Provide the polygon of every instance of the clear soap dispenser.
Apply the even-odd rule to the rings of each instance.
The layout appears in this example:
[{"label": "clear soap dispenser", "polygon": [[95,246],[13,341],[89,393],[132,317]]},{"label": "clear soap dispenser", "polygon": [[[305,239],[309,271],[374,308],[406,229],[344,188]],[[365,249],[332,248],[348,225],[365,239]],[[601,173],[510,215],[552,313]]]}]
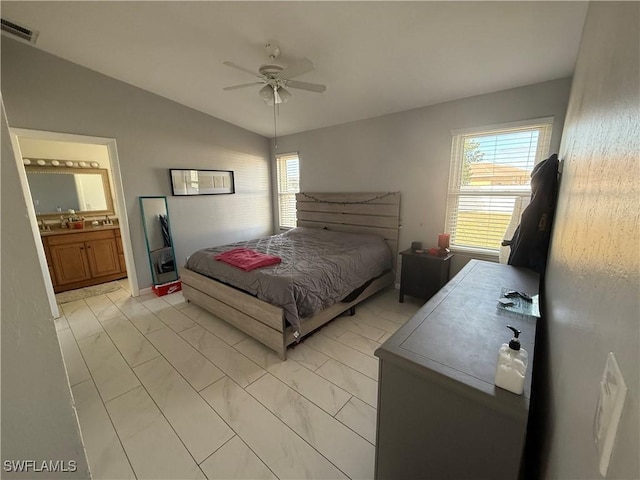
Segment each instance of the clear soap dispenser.
[{"label": "clear soap dispenser", "polygon": [[507,324],[507,328],[513,330],[514,336],[509,343],[502,344],[499,351],[495,379],[495,385],[502,388],[517,394],[522,394],[524,389],[524,384],[526,372],[528,356],[527,352],[521,346],[519,338],[520,331],[512,326]]}]

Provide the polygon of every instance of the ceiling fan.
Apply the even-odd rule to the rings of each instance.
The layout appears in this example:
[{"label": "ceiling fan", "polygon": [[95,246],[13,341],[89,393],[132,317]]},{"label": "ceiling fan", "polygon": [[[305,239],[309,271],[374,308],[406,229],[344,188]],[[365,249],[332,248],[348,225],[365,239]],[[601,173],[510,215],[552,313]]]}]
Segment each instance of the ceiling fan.
[{"label": "ceiling fan", "polygon": [[293,95],[284,87],[309,91],[319,93],[323,93],[326,89],[326,85],[297,81],[291,79],[311,71],[314,69],[313,63],[307,58],[287,66],[281,65],[275,62],[280,54],[280,48],[276,45],[268,42],[265,46],[265,50],[271,62],[259,66],[258,73],[229,61],[222,62],[228,66],[243,71],[259,78],[259,81],[231,86],[223,88],[226,90],[233,90],[258,85],[265,85],[259,92],[260,95],[268,105],[275,105],[287,102]]}]

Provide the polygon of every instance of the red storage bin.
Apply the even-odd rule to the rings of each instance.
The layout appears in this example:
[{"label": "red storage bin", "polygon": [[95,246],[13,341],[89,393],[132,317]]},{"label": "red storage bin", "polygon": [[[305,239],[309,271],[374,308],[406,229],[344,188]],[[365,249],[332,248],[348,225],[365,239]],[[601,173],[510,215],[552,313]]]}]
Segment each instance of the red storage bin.
[{"label": "red storage bin", "polygon": [[157,285],[152,286],[153,293],[160,297],[168,294],[177,292],[182,290],[181,281],[177,280],[175,281],[163,284]]}]

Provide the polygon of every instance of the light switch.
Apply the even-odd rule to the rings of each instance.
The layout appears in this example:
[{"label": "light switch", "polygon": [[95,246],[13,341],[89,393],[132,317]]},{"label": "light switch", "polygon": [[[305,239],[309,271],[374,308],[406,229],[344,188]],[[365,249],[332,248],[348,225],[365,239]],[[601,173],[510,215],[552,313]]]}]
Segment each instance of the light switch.
[{"label": "light switch", "polygon": [[627,392],[627,387],[614,355],[611,351],[607,357],[605,368],[600,384],[600,394],[594,420],[594,438],[598,450],[599,466],[599,471],[602,476],[606,477],[607,472],[619,422],[621,417]]}]

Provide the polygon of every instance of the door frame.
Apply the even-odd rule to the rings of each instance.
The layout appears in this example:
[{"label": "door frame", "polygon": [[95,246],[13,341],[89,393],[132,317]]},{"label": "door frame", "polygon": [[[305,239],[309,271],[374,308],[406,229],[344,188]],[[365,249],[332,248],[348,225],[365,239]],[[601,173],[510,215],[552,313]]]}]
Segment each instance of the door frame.
[{"label": "door frame", "polygon": [[35,210],[32,201],[19,143],[19,137],[25,137],[46,140],[102,145],[107,147],[111,177],[113,182],[115,206],[121,234],[130,292],[134,298],[139,295],[139,290],[133,252],[120,166],[117,150],[117,144],[115,138],[98,137],[9,127],[15,159],[18,165],[18,171],[27,206],[28,216],[32,226],[32,231],[36,242],[36,249],[42,272],[52,314],[56,319],[60,316],[49,272],[37,222]]}]

